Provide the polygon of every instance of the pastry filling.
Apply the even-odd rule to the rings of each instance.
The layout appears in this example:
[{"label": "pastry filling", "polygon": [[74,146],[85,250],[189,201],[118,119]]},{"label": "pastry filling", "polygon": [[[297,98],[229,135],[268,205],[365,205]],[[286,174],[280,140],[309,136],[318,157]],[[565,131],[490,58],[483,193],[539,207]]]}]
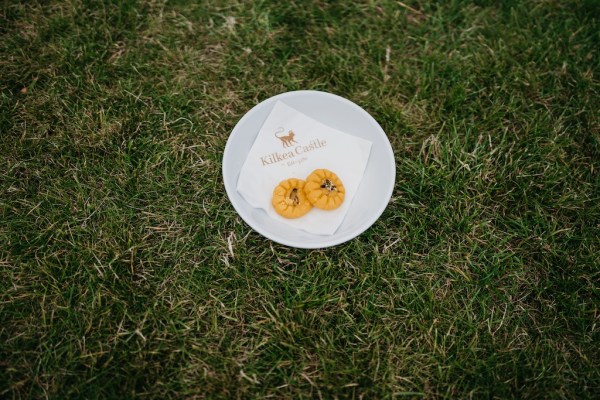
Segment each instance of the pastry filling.
[{"label": "pastry filling", "polygon": [[294,188],[291,192],[289,197],[291,200],[293,205],[298,205],[299,203],[299,198],[297,194],[298,189],[296,188]]},{"label": "pastry filling", "polygon": [[325,179],[324,183],[319,187],[326,189],[330,192],[335,191],[337,190],[336,186],[328,179]]}]

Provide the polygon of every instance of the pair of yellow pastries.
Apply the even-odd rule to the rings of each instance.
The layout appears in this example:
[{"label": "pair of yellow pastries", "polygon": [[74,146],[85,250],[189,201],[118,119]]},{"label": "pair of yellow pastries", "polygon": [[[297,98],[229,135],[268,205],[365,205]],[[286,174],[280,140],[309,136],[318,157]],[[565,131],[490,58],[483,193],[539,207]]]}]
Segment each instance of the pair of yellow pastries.
[{"label": "pair of yellow pastries", "polygon": [[316,169],[307,177],[306,181],[295,178],[291,178],[283,181],[278,184],[273,191],[272,204],[276,212],[283,217],[291,219],[300,217],[304,215],[314,207],[325,210],[333,210],[339,207],[343,203],[345,195],[345,189],[343,184],[336,174],[326,169]]}]

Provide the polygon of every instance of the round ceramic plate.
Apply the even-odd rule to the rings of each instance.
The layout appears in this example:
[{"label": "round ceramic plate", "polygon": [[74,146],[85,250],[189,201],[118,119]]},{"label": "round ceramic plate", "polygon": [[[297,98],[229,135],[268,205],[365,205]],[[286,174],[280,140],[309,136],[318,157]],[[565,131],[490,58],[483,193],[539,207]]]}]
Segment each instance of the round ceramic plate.
[{"label": "round ceramic plate", "polygon": [[[295,91],[281,94],[270,98],[255,106],[241,118],[234,128],[228,140],[224,151],[222,169],[224,182],[227,194],[236,211],[247,224],[264,236],[278,243],[292,247],[312,249],[334,246],[355,238],[374,224],[384,211],[391,197],[395,182],[395,160],[389,140],[380,125],[364,110],[353,102],[333,94],[316,91]],[[236,190],[237,181],[243,164],[261,127],[277,101],[281,101],[297,110],[322,123],[342,131],[372,141],[370,157],[363,178],[346,216],[335,234],[325,236],[312,234],[305,231],[292,228],[270,218],[265,211],[250,206]]]}]

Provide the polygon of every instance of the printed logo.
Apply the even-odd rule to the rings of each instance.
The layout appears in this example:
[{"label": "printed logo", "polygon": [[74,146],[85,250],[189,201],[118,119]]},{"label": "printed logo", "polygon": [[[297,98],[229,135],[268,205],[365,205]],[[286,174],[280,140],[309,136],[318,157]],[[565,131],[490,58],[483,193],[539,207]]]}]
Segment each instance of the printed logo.
[{"label": "printed logo", "polygon": [[326,140],[317,138],[310,139],[309,143],[300,144],[295,139],[295,131],[289,130],[287,135],[284,135],[285,130],[283,127],[279,127],[274,133],[275,137],[281,140],[282,145],[285,150],[281,152],[276,151],[260,157],[260,162],[262,166],[275,165],[285,165],[289,166],[294,165],[298,165],[308,159],[308,153],[322,148],[327,146]]},{"label": "printed logo", "polygon": [[289,131],[287,135],[283,135],[281,134],[285,131],[283,127],[279,127],[277,131],[275,133],[275,137],[276,137],[281,140],[283,147],[286,148],[291,146],[296,143],[299,143],[294,140],[295,133],[291,130]]}]

